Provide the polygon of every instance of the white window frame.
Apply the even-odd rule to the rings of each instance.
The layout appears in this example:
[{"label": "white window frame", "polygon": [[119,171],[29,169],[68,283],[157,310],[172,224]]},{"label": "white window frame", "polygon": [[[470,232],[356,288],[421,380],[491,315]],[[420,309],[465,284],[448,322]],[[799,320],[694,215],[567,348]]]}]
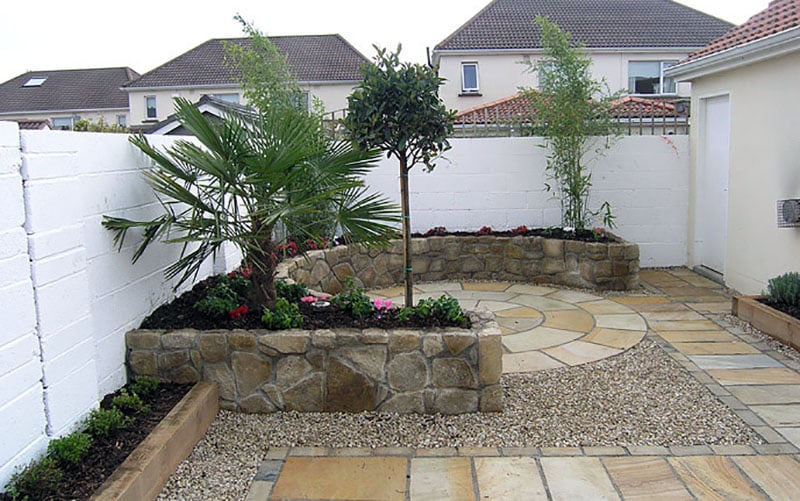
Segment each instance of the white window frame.
[{"label": "white window frame", "polygon": [[[157,100],[155,95],[145,96],[145,118],[148,120],[157,120],[158,115],[157,112]],[[149,111],[150,109],[148,103],[151,98],[153,103],[152,108],[154,113],[151,117]]]},{"label": "white window frame", "polygon": [[[51,118],[51,122],[55,130],[72,130],[75,122],[80,120],[80,116],[71,116],[69,117],[57,117]],[[64,124],[60,125],[57,124],[57,121],[63,121],[68,122],[68,125]]]},{"label": "white window frame", "polygon": [[21,87],[41,87],[45,81],[49,78],[46,76],[31,76]]},{"label": "white window frame", "polygon": [[[667,69],[677,63],[677,60],[628,60],[628,92],[632,95],[640,95],[644,96],[651,95],[677,95],[677,82],[671,79],[674,90],[669,91],[665,91],[665,78],[664,74]],[[659,77],[658,92],[652,93],[644,93],[644,94],[635,92],[635,88],[631,90],[630,63],[659,63]]]},{"label": "white window frame", "polygon": [[116,115],[116,121],[117,125],[123,127],[127,127],[127,115],[123,114],[120,114]]},{"label": "white window frame", "polygon": [[213,97],[228,103],[236,104],[240,104],[240,95],[237,93],[222,93],[218,94],[213,94]]},{"label": "white window frame", "polygon": [[[479,93],[480,89],[480,83],[478,61],[465,61],[461,63],[461,87],[462,93],[467,94],[475,94]],[[468,67],[474,67],[475,71],[475,88],[470,88],[466,87],[465,68]]]}]

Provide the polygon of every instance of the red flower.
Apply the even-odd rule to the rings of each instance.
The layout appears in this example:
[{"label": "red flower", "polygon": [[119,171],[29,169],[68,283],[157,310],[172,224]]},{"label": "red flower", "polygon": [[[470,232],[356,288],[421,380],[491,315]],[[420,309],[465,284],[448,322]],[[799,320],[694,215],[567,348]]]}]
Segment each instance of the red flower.
[{"label": "red flower", "polygon": [[247,306],[240,306],[235,309],[229,311],[229,313],[231,320],[241,320],[245,316],[246,316],[249,310]]}]

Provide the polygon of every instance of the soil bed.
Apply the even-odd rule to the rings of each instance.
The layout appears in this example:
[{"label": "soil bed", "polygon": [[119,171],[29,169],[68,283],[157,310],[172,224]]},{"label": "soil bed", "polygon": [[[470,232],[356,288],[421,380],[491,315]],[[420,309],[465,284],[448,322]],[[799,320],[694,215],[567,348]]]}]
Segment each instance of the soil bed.
[{"label": "soil bed", "polygon": [[800,307],[783,303],[772,302],[765,298],[758,299],[758,301],[763,304],[793,317],[800,320]]},{"label": "soil bed", "polygon": [[421,238],[433,236],[484,236],[488,235],[502,237],[526,236],[527,237],[538,236],[548,238],[579,241],[586,242],[616,242],[617,239],[609,235],[605,230],[599,231],[595,231],[586,229],[570,231],[567,231],[559,227],[553,227],[549,228],[537,228],[520,230],[496,231],[475,231],[471,232],[463,231],[448,231],[443,228],[434,228],[424,233],[413,233],[411,238]]},{"label": "soil bed", "polygon": [[[62,466],[63,476],[59,483],[54,496],[43,499],[88,499],[141,442],[146,438],[153,429],[191,389],[192,385],[185,385],[161,382],[152,395],[142,399],[152,410],[148,413],[136,413],[131,415],[135,420],[131,426],[116,433],[111,437],[106,439],[95,437],[91,446],[84,458],[77,466]],[[120,392],[105,396],[100,405],[103,408],[111,408],[111,400]],[[0,500],[11,500],[10,496],[0,493]]]},{"label": "soil bed", "polygon": [[[160,307],[142,322],[140,329],[170,330],[175,329],[218,330],[243,329],[265,329],[264,324],[261,320],[262,311],[252,311],[237,321],[226,317],[212,317],[195,310],[194,304],[204,298],[217,281],[218,277],[211,277],[198,283],[194,287],[171,302]],[[355,318],[334,307],[318,308],[301,303],[299,307],[304,320],[303,329],[358,328],[359,329],[370,328],[388,329],[393,328],[426,328],[452,326],[464,328],[471,328],[469,320],[457,325],[442,325],[433,318],[424,323],[412,318],[404,322],[397,318],[398,309],[391,309],[380,314],[382,315],[361,319]]]}]

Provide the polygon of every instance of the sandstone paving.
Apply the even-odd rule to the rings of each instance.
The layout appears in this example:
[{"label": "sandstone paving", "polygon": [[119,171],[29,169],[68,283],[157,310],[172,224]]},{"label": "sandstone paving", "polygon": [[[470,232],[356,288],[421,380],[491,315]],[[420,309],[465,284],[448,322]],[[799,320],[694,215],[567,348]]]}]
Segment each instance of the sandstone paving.
[{"label": "sandstone paving", "polygon": [[595,301],[581,302],[579,306],[586,311],[593,314],[624,314],[632,312],[630,308],[617,302],[605,299]]},{"label": "sandstone paving", "polygon": [[608,500],[620,499],[599,458],[578,458],[542,457],[541,461],[543,472],[553,500],[557,501],[561,500],[570,501],[581,499]]},{"label": "sandstone paving", "polygon": [[727,389],[742,402],[746,404],[775,404],[800,403],[800,385],[750,385],[732,386]]},{"label": "sandstone paving", "polygon": [[543,312],[558,310],[564,310],[577,309],[578,307],[573,304],[544,296],[524,295],[519,295],[513,299],[513,302],[524,306],[528,306]]},{"label": "sandstone paving", "polygon": [[734,463],[772,499],[778,500],[785,499],[796,499],[800,493],[800,463],[790,456],[742,456],[733,458]]},{"label": "sandstone paving", "polygon": [[414,501],[451,499],[455,500],[468,499],[474,499],[471,458],[459,457],[454,458],[416,458],[411,460],[410,473],[410,499]]},{"label": "sandstone paving", "polygon": [[791,443],[796,447],[800,448],[800,427],[780,427],[776,430]]},{"label": "sandstone paving", "polygon": [[600,296],[593,294],[567,289],[563,289],[548,295],[552,298],[570,303],[579,303],[603,299]]},{"label": "sandstone paving", "polygon": [[653,296],[647,295],[645,296],[629,295],[625,296],[612,298],[612,300],[621,304],[626,305],[638,306],[639,305],[665,304],[672,303],[668,298],[660,296]]},{"label": "sandstone paving", "polygon": [[580,340],[599,344],[615,348],[626,349],[631,347],[638,343],[645,335],[645,331],[638,331],[615,329],[597,328],[592,330],[589,334]]},{"label": "sandstone paving", "polygon": [[343,500],[368,500],[381,499],[401,501],[405,499],[407,466],[404,458],[384,457],[354,458],[345,457],[288,457],[272,492],[272,499],[320,499]]},{"label": "sandstone paving", "polygon": [[784,368],[783,364],[768,355],[760,354],[751,354],[749,355],[697,355],[689,356],[690,360],[702,369],[745,369],[768,368]]},{"label": "sandstone paving", "polygon": [[769,385],[800,384],[800,376],[797,372],[787,368],[766,368],[762,369],[711,369],[706,372],[722,385],[737,385],[760,384]]},{"label": "sandstone paving", "polygon": [[470,291],[502,292],[507,290],[512,284],[508,282],[464,282],[462,285],[463,290]]},{"label": "sandstone paving", "polygon": [[684,311],[660,311],[642,312],[641,315],[648,321],[673,321],[682,320],[680,321],[689,320],[705,320],[705,317],[695,311],[688,310]]},{"label": "sandstone paving", "polygon": [[587,342],[579,341],[574,341],[567,344],[542,350],[548,355],[569,365],[577,365],[606,358],[621,353],[622,350]]},{"label": "sandstone paving", "polygon": [[731,301],[727,299],[711,302],[689,303],[688,306],[694,310],[703,313],[727,313],[731,311]]},{"label": "sandstone paving", "polygon": [[687,343],[675,342],[671,345],[682,353],[688,355],[725,355],[748,354],[759,354],[760,351],[746,343],[740,342],[689,342]]},{"label": "sandstone paving", "polygon": [[563,344],[584,336],[584,332],[569,331],[560,329],[554,329],[546,327],[539,327],[525,332],[503,336],[503,344],[510,352],[523,352],[537,350]]},{"label": "sandstone paving", "polygon": [[586,311],[580,310],[561,310],[546,312],[543,326],[558,329],[563,329],[588,333],[594,326],[594,317]]},{"label": "sandstone paving", "polygon": [[749,408],[764,420],[769,425],[775,427],[800,427],[800,404],[783,404],[779,405],[753,405]]},{"label": "sandstone paving", "polygon": [[565,363],[559,361],[539,351],[530,351],[528,352],[505,354],[503,357],[503,373],[532,372],[564,367]]},{"label": "sandstone paving", "polygon": [[603,464],[626,500],[689,500],[693,499],[682,482],[677,476],[664,458],[656,457],[616,457],[602,459]]},{"label": "sandstone paving", "polygon": [[747,499],[751,500],[766,499],[738,469],[730,458],[725,456],[693,456],[691,457],[671,457],[669,462],[694,496],[700,499]]},{"label": "sandstone paving", "polygon": [[541,319],[544,315],[537,310],[529,307],[523,307],[515,306],[508,309],[504,309],[496,312],[495,315],[498,319],[509,318],[519,319],[523,318],[536,319]]},{"label": "sandstone paving", "polygon": [[662,321],[652,321],[648,322],[651,329],[657,331],[705,331],[718,329],[718,326],[713,322],[709,320],[693,320],[683,321],[677,320],[673,321],[669,320],[664,320]]},{"label": "sandstone paving", "polygon": [[691,331],[659,331],[658,335],[670,343],[689,342],[732,342],[738,339],[727,331],[719,329],[717,330]]},{"label": "sandstone paving", "polygon": [[421,291],[426,292],[447,291],[462,290],[462,286],[461,282],[431,282],[427,283],[423,283],[415,284],[414,288]]},{"label": "sandstone paving", "polygon": [[596,327],[616,329],[637,330],[643,331],[647,329],[645,322],[642,317],[634,313],[629,314],[595,315],[595,323]]},{"label": "sandstone paving", "polygon": [[559,289],[551,287],[542,286],[527,284],[514,284],[507,289],[507,292],[520,293],[518,294],[534,295],[541,296],[546,295],[558,291]]},{"label": "sandstone paving", "polygon": [[506,329],[510,333],[517,333],[530,330],[540,325],[543,320],[543,316],[536,317],[512,317],[496,316],[496,320],[501,329]]},{"label": "sandstone paving", "polygon": [[518,308],[518,305],[506,302],[498,301],[489,301],[479,300],[477,307],[480,309],[485,309],[494,312],[500,312],[504,310],[509,310],[514,308]]},{"label": "sandstone paving", "polygon": [[504,292],[480,291],[455,290],[446,292],[450,296],[460,300],[463,299],[485,300],[502,301],[508,301],[518,295],[514,293]]},{"label": "sandstone paving", "polygon": [[547,500],[547,494],[536,463],[535,459],[531,457],[480,457],[474,459],[474,463],[477,482],[479,499],[501,500],[506,499]]}]

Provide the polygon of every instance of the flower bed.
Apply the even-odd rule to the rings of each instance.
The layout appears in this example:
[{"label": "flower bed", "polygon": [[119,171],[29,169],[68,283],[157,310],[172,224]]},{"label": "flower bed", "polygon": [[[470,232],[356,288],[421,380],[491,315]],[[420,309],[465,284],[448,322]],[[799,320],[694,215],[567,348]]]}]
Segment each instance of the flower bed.
[{"label": "flower bed", "polygon": [[761,296],[734,296],[732,304],[732,313],[764,333],[773,337],[785,344],[800,350],[800,320],[792,316],[777,310],[763,303]]},{"label": "flower bed", "polygon": [[[605,290],[631,290],[638,286],[639,250],[637,245],[615,238],[607,242],[590,242],[547,238],[539,236],[437,236],[411,239],[414,279],[420,281],[461,280],[503,280],[536,283],[548,283]],[[292,279],[314,289],[336,294],[341,290],[347,277],[356,276],[366,288],[386,287],[403,281],[402,241],[392,240],[389,249],[371,249],[357,245],[343,246],[309,252],[306,256],[286,261],[278,267],[278,276]]]},{"label": "flower bed", "polygon": [[248,412],[274,412],[279,410],[360,412],[366,410],[405,413],[435,413],[455,414],[482,411],[502,411],[502,390],[499,381],[502,370],[502,353],[500,333],[490,313],[470,313],[471,329],[384,330],[380,329],[300,330],[267,331],[259,330],[200,331],[192,330],[160,331],[138,330],[127,333],[128,367],[135,375],[152,375],[176,382],[213,381],[219,384],[220,407]]}]

